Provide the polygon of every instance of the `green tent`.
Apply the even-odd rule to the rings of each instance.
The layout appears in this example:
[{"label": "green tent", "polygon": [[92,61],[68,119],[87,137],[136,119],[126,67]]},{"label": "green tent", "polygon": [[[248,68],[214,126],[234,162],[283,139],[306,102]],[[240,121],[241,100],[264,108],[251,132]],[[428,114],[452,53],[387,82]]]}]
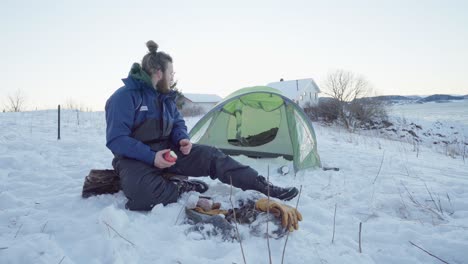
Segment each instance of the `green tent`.
[{"label": "green tent", "polygon": [[299,106],[286,97],[277,89],[261,86],[239,89],[221,101],[199,120],[197,124],[191,129],[190,134],[192,142],[216,147],[228,155],[237,155],[241,154],[251,157],[277,157],[282,156],[287,159],[293,161],[295,172],[301,169],[321,166],[320,159],[318,154],[315,134],[311,122]]}]

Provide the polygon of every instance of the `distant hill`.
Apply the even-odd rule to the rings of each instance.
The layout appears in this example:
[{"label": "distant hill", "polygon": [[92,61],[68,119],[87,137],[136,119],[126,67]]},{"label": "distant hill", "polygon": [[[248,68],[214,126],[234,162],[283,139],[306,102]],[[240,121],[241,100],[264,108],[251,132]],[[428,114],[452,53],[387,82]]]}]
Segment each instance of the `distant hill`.
[{"label": "distant hill", "polygon": [[386,104],[404,104],[413,103],[420,99],[421,99],[421,97],[413,96],[390,95],[382,95],[384,96],[367,97],[359,99],[362,100],[376,100],[381,101]]},{"label": "distant hill", "polygon": [[452,100],[462,100],[466,98],[463,96],[455,96],[443,94],[436,94],[429,96],[428,96],[417,101],[421,103],[430,102],[442,102]]},{"label": "distant hill", "polygon": [[406,97],[411,99],[414,100],[418,100],[424,97],[422,96],[413,95],[411,96],[406,96]]},{"label": "distant hill", "polygon": [[[417,103],[422,104],[420,103],[435,102],[448,102],[452,100],[461,100],[468,99],[468,95],[455,96],[451,95],[443,94],[433,94],[435,95],[425,96],[427,97],[411,95],[410,96],[392,95],[387,95],[371,97],[367,97],[356,99],[357,100],[364,100],[362,101],[371,100],[377,100],[381,101],[386,104],[406,104]],[[336,100],[330,97],[320,97],[319,100],[320,103],[328,102]]]},{"label": "distant hill", "polygon": [[372,97],[371,98],[379,100],[388,101],[402,101],[409,100],[413,100],[415,99],[406,96],[394,95],[386,95],[382,96],[378,96]]}]

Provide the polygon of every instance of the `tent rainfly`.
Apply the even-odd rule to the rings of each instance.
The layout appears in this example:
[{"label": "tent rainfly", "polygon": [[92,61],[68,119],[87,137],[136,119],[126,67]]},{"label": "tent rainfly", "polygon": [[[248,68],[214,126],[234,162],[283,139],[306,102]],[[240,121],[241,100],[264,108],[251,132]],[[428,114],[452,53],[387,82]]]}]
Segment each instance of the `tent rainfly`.
[{"label": "tent rainfly", "polygon": [[197,122],[190,132],[192,142],[216,147],[228,155],[245,155],[251,157],[277,157],[282,156],[286,159],[293,161],[295,171],[307,168],[321,167],[320,159],[318,155],[315,132],[309,119],[300,107],[282,94],[280,90],[264,86],[258,86],[240,89],[229,95],[215,106]]}]

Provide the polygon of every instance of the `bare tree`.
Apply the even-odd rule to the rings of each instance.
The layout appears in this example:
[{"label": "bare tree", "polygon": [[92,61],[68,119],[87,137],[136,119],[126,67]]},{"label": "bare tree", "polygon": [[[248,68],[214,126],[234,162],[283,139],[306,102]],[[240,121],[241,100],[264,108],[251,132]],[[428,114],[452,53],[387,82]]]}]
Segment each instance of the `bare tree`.
[{"label": "bare tree", "polygon": [[83,102],[78,102],[71,98],[68,98],[65,103],[64,108],[65,109],[73,110],[81,112],[91,112],[93,111],[91,107],[86,106]]},{"label": "bare tree", "polygon": [[24,105],[26,100],[24,95],[23,95],[22,91],[18,89],[13,95],[9,95],[8,98],[7,106],[7,111],[14,112],[21,112],[23,109],[24,111]]},{"label": "bare tree", "polygon": [[77,102],[71,98],[69,98],[66,100],[65,109],[74,110],[79,110],[79,106]]},{"label": "bare tree", "polygon": [[326,94],[330,95],[332,98],[336,99],[341,102],[350,102],[356,99],[368,94],[370,87],[367,81],[361,76],[356,76],[354,73],[342,70],[337,70],[328,75],[325,85],[327,89]]},{"label": "bare tree", "polygon": [[373,89],[365,78],[348,71],[342,70],[336,70],[328,75],[324,85],[325,89],[324,93],[330,96],[332,104],[335,108],[334,110],[347,129],[352,129],[360,122],[367,122],[377,115],[386,116],[386,112],[382,104],[376,103],[374,99],[364,98],[372,95]]},{"label": "bare tree", "polygon": [[351,102],[358,98],[359,98],[368,93],[369,86],[367,81],[363,77],[357,76],[351,72],[346,71],[342,70],[336,70],[328,75],[325,84],[325,93],[335,99],[336,103],[337,111],[340,119],[343,121],[346,128],[349,129],[351,128],[351,121],[348,114],[346,110],[346,106]]}]

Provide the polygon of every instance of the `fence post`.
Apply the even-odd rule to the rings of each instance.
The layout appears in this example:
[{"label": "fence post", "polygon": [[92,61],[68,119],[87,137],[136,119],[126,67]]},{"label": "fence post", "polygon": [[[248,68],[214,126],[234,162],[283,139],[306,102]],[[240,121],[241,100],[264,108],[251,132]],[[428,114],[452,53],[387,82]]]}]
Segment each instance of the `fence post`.
[{"label": "fence post", "polygon": [[60,105],[58,105],[58,138],[56,139],[60,140]]}]

